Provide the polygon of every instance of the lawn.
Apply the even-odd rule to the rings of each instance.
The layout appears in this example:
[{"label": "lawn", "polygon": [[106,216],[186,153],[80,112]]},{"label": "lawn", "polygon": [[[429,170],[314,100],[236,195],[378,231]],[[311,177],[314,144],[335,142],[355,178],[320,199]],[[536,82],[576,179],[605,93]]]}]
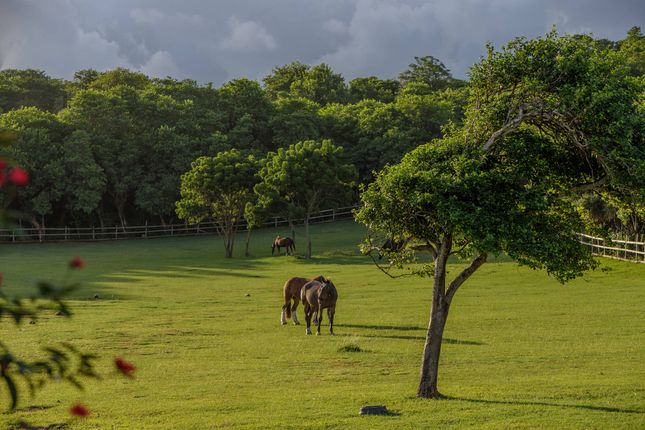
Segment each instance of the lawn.
[{"label": "lawn", "polygon": [[[253,235],[252,258],[243,258],[243,237],[239,238],[235,259],[224,259],[222,242],[213,236],[95,243],[0,246],[0,267],[9,293],[27,293],[35,279],[58,279],[64,275],[66,263],[73,255],[81,255],[89,265],[73,275],[85,284],[70,302],[76,315],[70,320],[53,314],[17,328],[4,318],[0,326],[0,339],[16,352],[31,357],[43,346],[69,340],[82,349],[100,353],[104,381],[90,382],[82,393],[64,384],[51,384],[34,399],[23,397],[17,412],[0,414],[2,430],[22,418],[37,425],[56,424],[65,429],[240,429],[545,428],[645,428],[645,265],[603,260],[601,268],[563,286],[547,276],[502,259],[485,265],[458,291],[447,323],[440,372],[440,390],[450,398],[436,402],[414,398],[429,311],[431,293],[428,279],[386,277],[356,251],[364,230],[350,221],[314,226],[314,259],[270,256],[270,240],[280,230],[262,230]],[[305,336],[304,326],[279,325],[282,283],[291,276],[314,276],[320,273],[332,278],[339,291],[335,335]],[[136,379],[130,381],[113,374],[111,358],[119,355],[137,364]],[[77,400],[89,406],[93,413],[85,420],[71,420],[67,411]],[[389,416],[358,416],[360,406],[384,404],[394,413]],[[461,265],[453,261],[449,269],[453,276]],[[0,391],[5,407],[7,391]],[[304,241],[295,241],[304,250]]]}]

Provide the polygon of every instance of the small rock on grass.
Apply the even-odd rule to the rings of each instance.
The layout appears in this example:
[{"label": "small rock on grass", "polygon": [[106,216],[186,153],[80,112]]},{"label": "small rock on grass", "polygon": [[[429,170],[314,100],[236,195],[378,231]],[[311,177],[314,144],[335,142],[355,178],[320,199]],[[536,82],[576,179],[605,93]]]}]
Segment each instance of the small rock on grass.
[{"label": "small rock on grass", "polygon": [[359,414],[362,415],[388,415],[389,411],[387,410],[386,406],[382,405],[377,405],[373,406],[365,406],[361,408]]}]

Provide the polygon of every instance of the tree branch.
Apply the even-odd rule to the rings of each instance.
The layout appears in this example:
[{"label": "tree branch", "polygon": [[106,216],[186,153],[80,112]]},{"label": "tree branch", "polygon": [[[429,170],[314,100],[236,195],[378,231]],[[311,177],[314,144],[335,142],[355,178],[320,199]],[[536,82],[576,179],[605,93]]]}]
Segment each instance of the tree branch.
[{"label": "tree branch", "polygon": [[460,286],[482,265],[486,262],[487,257],[487,253],[482,253],[475,258],[468,267],[463,270],[449,285],[446,294],[446,301],[449,305],[453,297]]}]

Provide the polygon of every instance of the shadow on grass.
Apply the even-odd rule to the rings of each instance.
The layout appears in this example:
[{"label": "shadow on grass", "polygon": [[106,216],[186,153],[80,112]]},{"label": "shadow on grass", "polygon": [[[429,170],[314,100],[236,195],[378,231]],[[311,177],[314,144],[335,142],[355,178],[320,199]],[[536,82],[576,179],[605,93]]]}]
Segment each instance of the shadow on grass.
[{"label": "shadow on grass", "polygon": [[[381,330],[412,331],[425,331],[425,328],[420,326],[404,326],[376,325],[354,324],[335,324],[335,327],[360,328],[366,329]],[[409,340],[426,340],[426,335],[395,335],[373,334],[360,334],[360,336],[370,338],[398,339]],[[454,344],[479,346],[486,345],[485,343],[477,341],[454,339],[444,337],[441,343],[448,344]]]},{"label": "shadow on grass", "polygon": [[403,325],[399,326],[385,325],[378,325],[356,324],[335,324],[335,326],[339,327],[360,328],[382,330],[389,330],[406,331],[421,330],[425,330],[425,328],[421,326]]},{"label": "shadow on grass", "polygon": [[640,410],[619,408],[587,405],[564,404],[533,401],[507,400],[495,400],[477,399],[457,397],[449,396],[445,396],[444,399],[449,400],[455,400],[476,403],[513,405],[532,406],[544,406],[564,408],[568,408],[589,410],[605,412],[636,414],[645,414],[645,411]]}]

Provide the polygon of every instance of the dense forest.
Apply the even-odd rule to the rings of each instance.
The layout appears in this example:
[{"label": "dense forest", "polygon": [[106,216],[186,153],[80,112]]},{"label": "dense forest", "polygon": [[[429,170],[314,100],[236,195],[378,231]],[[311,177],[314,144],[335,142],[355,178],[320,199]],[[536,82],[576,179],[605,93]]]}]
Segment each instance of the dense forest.
[{"label": "dense forest", "polygon": [[[37,70],[0,70],[0,128],[13,130],[16,137],[9,154],[32,175],[29,185],[20,189],[11,203],[14,209],[28,215],[27,221],[38,227],[131,225],[145,222],[165,224],[177,219],[176,202],[180,200],[181,177],[199,157],[216,155],[233,149],[254,157],[262,166],[269,155],[304,141],[328,141],[342,149],[339,153],[343,162],[354,166],[356,173],[355,185],[370,183],[374,173],[387,164],[398,162],[405,153],[418,146],[442,135],[442,128],[460,124],[469,95],[468,82],[454,78],[442,62],[430,56],[419,57],[395,79],[360,77],[348,81],[325,64],[311,66],[297,62],[274,68],[260,83],[246,78],[233,79],[218,88],[190,80],[152,78],[141,73],[120,68],[108,71],[82,70],[75,73],[73,80],[54,79]],[[640,195],[627,202],[608,202],[599,195],[585,197],[583,205],[589,209],[589,216],[604,225],[621,228],[632,222],[631,231],[642,232],[643,206]],[[635,26],[622,41],[594,40],[595,49],[619,51],[629,59],[634,78],[643,80],[645,38]],[[346,195],[346,204],[356,200],[356,191]]]}]

